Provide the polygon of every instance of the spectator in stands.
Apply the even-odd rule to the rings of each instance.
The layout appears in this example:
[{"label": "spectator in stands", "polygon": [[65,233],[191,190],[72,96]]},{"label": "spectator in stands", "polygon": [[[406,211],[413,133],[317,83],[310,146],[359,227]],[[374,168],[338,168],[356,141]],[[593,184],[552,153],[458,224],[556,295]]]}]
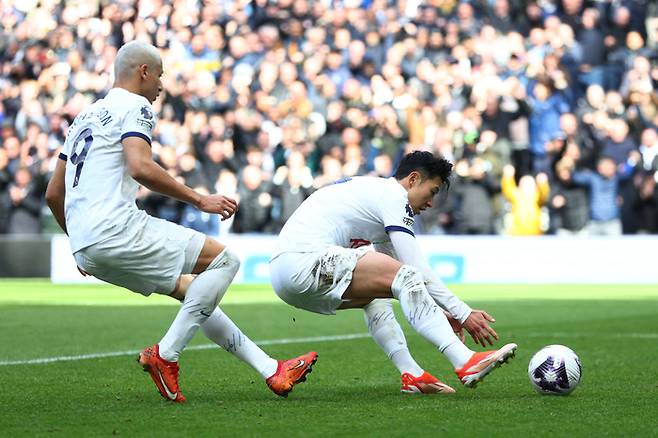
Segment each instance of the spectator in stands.
[{"label": "spectator in stands", "polygon": [[4,144],[3,146],[6,154],[7,162],[6,168],[9,173],[13,175],[21,165],[21,147],[20,142],[18,138],[14,136],[9,136],[4,140]]},{"label": "spectator in stands", "polygon": [[648,175],[640,172],[636,183],[637,189],[635,199],[631,200],[633,216],[635,220],[635,232],[644,234],[649,233],[654,234],[658,232],[658,187],[656,179],[653,175]]},{"label": "spectator in stands", "polygon": [[626,162],[632,152],[637,150],[637,146],[633,140],[629,135],[629,129],[627,123],[622,119],[617,118],[609,120],[608,124],[607,135],[603,141],[600,153],[601,156],[606,156],[612,158],[617,166]]},{"label": "spectator in stands", "polygon": [[654,233],[658,232],[658,191],[656,187],[656,182],[658,182],[658,134],[655,128],[647,128],[642,132],[641,141],[639,148],[640,156],[636,174],[633,179],[634,187],[633,197],[630,201],[633,221],[633,231],[643,233]]},{"label": "spectator in stands", "polygon": [[455,172],[457,176],[454,186],[451,188],[458,208],[455,214],[460,234],[493,234],[494,212],[492,198],[494,193],[500,190],[499,180],[491,172],[491,164],[478,157],[471,159],[462,159],[455,164]]},{"label": "spectator in stands", "polygon": [[560,118],[560,129],[565,141],[565,145],[572,144],[576,146],[578,155],[572,158],[578,161],[578,164],[587,167],[593,167],[595,156],[598,152],[597,145],[591,136],[589,130],[579,125],[578,119],[574,113],[563,113]]},{"label": "spectator in stands", "polygon": [[641,142],[639,147],[640,157],[639,169],[648,174],[657,177],[656,172],[658,172],[658,128],[652,127],[645,129],[642,133],[641,138]]},{"label": "spectator in stands", "polygon": [[554,232],[559,235],[579,235],[586,234],[586,227],[589,221],[589,209],[588,204],[587,191],[583,186],[575,184],[572,178],[572,173],[575,167],[574,160],[570,157],[565,157],[556,164],[555,175],[555,179],[551,187],[551,198],[549,204],[551,216],[551,227]]},{"label": "spectator in stands", "polygon": [[[454,162],[461,160],[465,139],[472,141],[476,134],[492,129],[497,135],[496,149],[510,148],[517,176],[549,170],[574,143],[581,150],[577,167],[594,169],[596,157],[609,140],[610,119],[624,119],[629,128],[626,138],[638,144],[643,130],[658,125],[655,4],[640,1],[598,2],[575,0],[524,2],[504,0],[469,2],[343,2],[339,8],[323,2],[268,2],[264,0],[223,2],[219,9],[214,2],[105,2],[95,7],[58,1],[21,3],[20,10],[9,6],[0,10],[0,118],[0,147],[8,157],[6,169],[12,182],[19,167],[29,167],[38,188],[49,175],[49,164],[61,145],[70,121],[91,101],[104,95],[113,83],[109,72],[119,46],[133,38],[155,43],[162,50],[165,66],[165,96],[154,106],[160,121],[154,135],[154,157],[170,164],[169,171],[196,187],[201,173],[211,193],[222,174],[236,176],[248,163],[247,156],[256,144],[264,154],[261,169],[273,175],[298,151],[313,179],[324,173],[323,160],[331,156],[328,166],[353,175],[369,174],[388,159],[394,163],[408,147],[440,151]],[[426,230],[459,230],[461,226],[448,220],[450,211],[436,212]],[[182,220],[171,208],[147,201],[146,206],[172,220]],[[627,199],[637,199],[641,186],[629,183],[621,192]],[[0,204],[9,198],[8,185],[0,189]],[[356,129],[360,141],[346,143],[343,136],[353,137]],[[278,198],[273,198],[273,211],[278,214]],[[530,111],[522,115],[525,104],[530,104]],[[230,225],[223,221],[221,233]]]},{"label": "spectator in stands", "polygon": [[321,161],[319,174],[314,178],[313,187],[317,189],[340,180],[344,177],[341,162],[338,158],[330,155],[325,155]]},{"label": "spectator in stands", "polygon": [[544,224],[542,224],[542,215],[541,208],[548,199],[550,191],[547,174],[543,173],[539,173],[536,177],[529,175],[524,175],[520,177],[518,185],[515,180],[515,171],[514,167],[510,165],[506,165],[503,169],[503,174],[501,184],[502,193],[510,204],[510,212],[507,220],[506,232],[511,235],[522,236],[541,235],[544,231]]},{"label": "spectator in stands", "polygon": [[272,206],[271,183],[266,177],[266,174],[259,168],[253,164],[249,164],[242,170],[238,187],[238,195],[241,207],[238,211],[233,227],[234,231],[242,233],[266,232],[270,221],[270,214]]},{"label": "spectator in stands", "polygon": [[202,172],[201,167],[194,155],[190,153],[185,153],[178,158],[178,170],[186,185],[193,187],[198,187],[203,186],[208,187],[208,183]]},{"label": "spectator in stands", "polygon": [[529,97],[531,112],[529,119],[530,139],[530,148],[532,159],[533,173],[544,172],[549,172],[551,159],[546,148],[548,142],[555,138],[555,135],[560,132],[560,116],[569,111],[568,103],[560,91],[556,89],[552,80],[548,77],[544,76],[540,76],[532,88],[532,91]]},{"label": "spectator in stands", "polygon": [[279,168],[274,176],[272,180],[273,185],[272,194],[274,198],[274,210],[272,216],[277,233],[285,222],[293,213],[297,208],[313,191],[313,178],[308,167],[305,166],[305,158],[301,152],[292,152],[287,159],[287,165]]},{"label": "spectator in stands", "polygon": [[525,100],[525,90],[521,87],[512,82],[505,84],[513,89],[508,94],[504,94],[493,96],[489,96],[481,114],[482,120],[482,129],[485,130],[489,129],[495,132],[498,139],[502,140],[511,141],[510,128],[511,123],[521,117],[527,117],[532,112]]},{"label": "spectator in stands", "polygon": [[629,178],[640,155],[636,151],[627,162],[621,164],[621,170],[617,169],[615,158],[603,156],[598,160],[596,171],[585,169],[574,171],[571,178],[577,184],[587,187],[589,191],[590,206],[590,220],[588,226],[588,234],[596,235],[618,236],[622,234],[622,226],[619,202],[619,186],[621,182]]},{"label": "spectator in stands", "polygon": [[40,229],[40,215],[42,204],[43,193],[39,192],[36,185],[33,181],[33,176],[27,168],[23,167],[17,170],[14,177],[14,182],[9,185],[8,191],[12,209],[9,218],[7,232],[11,234],[32,234],[39,233]]},{"label": "spectator in stands", "polygon": [[506,34],[515,29],[514,16],[513,18],[509,0],[495,0],[493,8],[489,11],[487,20],[500,34]]},{"label": "spectator in stands", "polygon": [[8,169],[9,162],[6,150],[4,148],[0,148],[0,234],[5,234],[7,231],[10,213],[12,208],[11,201],[8,189],[12,181],[12,176]]},{"label": "spectator in stands", "polygon": [[228,139],[218,140],[209,141],[206,147],[205,159],[202,163],[202,168],[208,184],[212,184],[212,182],[216,181],[221,171],[226,169],[236,173],[240,166],[235,158],[233,144],[232,140]]},{"label": "spectator in stands", "polygon": [[577,39],[583,50],[583,54],[579,68],[579,75],[577,79],[577,95],[582,95],[587,87],[594,85],[604,86],[604,79],[606,56],[606,51],[604,43],[604,33],[599,29],[600,13],[597,9],[591,8],[586,8],[583,12],[581,23],[582,27],[576,31]]}]

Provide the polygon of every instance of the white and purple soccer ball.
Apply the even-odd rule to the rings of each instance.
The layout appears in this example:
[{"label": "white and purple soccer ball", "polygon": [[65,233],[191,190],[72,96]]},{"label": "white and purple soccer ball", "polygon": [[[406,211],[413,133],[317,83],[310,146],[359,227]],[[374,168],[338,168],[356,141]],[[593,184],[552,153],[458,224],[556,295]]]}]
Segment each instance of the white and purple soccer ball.
[{"label": "white and purple soccer ball", "polygon": [[534,355],[530,361],[528,369],[528,375],[531,382],[537,391],[542,394],[566,395],[572,392],[580,382],[582,371],[580,360],[573,350],[563,345],[550,345],[541,349]]}]

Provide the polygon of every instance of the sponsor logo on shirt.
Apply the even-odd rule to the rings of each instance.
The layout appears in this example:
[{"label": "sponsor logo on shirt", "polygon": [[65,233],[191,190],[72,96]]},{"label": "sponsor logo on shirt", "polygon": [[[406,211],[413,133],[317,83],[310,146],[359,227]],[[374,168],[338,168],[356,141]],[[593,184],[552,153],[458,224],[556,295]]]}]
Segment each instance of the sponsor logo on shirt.
[{"label": "sponsor logo on shirt", "polygon": [[136,123],[141,126],[147,128],[148,130],[152,130],[154,126],[154,122],[153,121],[154,117],[152,111],[146,106],[142,106],[140,109],[140,116],[137,117]]},{"label": "sponsor logo on shirt", "polygon": [[153,129],[153,125],[151,122],[141,119],[137,119],[137,124],[151,130]]},{"label": "sponsor logo on shirt", "polygon": [[350,248],[358,248],[364,246],[370,245],[372,243],[368,240],[359,238],[353,238],[351,239],[350,240]]},{"label": "sponsor logo on shirt", "polygon": [[407,216],[402,219],[403,224],[409,227],[411,227],[414,225],[414,221],[413,216],[414,218],[414,212],[408,202],[405,206],[405,212]]}]

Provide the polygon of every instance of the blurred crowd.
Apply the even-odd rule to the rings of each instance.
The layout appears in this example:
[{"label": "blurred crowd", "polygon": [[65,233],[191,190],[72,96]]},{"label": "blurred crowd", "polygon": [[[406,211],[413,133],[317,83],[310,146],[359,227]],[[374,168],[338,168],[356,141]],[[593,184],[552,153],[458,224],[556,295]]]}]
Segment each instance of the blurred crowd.
[{"label": "blurred crowd", "polygon": [[241,206],[234,218],[225,222],[176,201],[142,189],[138,204],[152,214],[209,233],[276,233],[301,202],[320,186],[351,175],[390,176],[402,154],[418,148],[440,153],[456,164],[450,190],[417,220],[418,233],[538,235],[547,233],[611,235],[658,232],[658,3],[650,0],[161,0],[0,0],[0,233],[57,232],[57,227],[44,204],[44,191],[71,121],[79,111],[106,93],[113,84],[112,66],[118,47],[134,38],[159,46],[163,57],[165,93],[153,105],[159,116],[152,145],[155,158],[172,175],[199,191],[218,192],[237,198]]}]

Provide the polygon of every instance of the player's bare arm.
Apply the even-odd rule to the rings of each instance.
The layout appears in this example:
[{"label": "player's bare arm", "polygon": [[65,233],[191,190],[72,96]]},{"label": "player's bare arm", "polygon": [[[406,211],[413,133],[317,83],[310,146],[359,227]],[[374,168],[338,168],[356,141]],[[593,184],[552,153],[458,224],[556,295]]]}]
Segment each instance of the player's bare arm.
[{"label": "player's bare arm", "polygon": [[[57,222],[65,233],[68,234],[66,224],[64,207],[65,199],[65,178],[66,160],[58,159],[55,170],[49,182],[46,192],[46,201]],[[77,269],[83,276],[88,276],[91,275],[78,266]]]},{"label": "player's bare arm", "polygon": [[46,194],[46,201],[56,220],[64,232],[68,234],[66,225],[64,208],[65,198],[65,177],[66,161],[58,158],[56,167],[47,187]]},{"label": "player's bare arm", "polygon": [[201,211],[219,214],[223,220],[230,218],[237,209],[237,202],[229,197],[217,194],[204,196],[177,181],[152,159],[151,148],[147,141],[139,137],[127,137],[122,142],[127,168],[131,177],[149,189],[174,198],[195,206]]}]

